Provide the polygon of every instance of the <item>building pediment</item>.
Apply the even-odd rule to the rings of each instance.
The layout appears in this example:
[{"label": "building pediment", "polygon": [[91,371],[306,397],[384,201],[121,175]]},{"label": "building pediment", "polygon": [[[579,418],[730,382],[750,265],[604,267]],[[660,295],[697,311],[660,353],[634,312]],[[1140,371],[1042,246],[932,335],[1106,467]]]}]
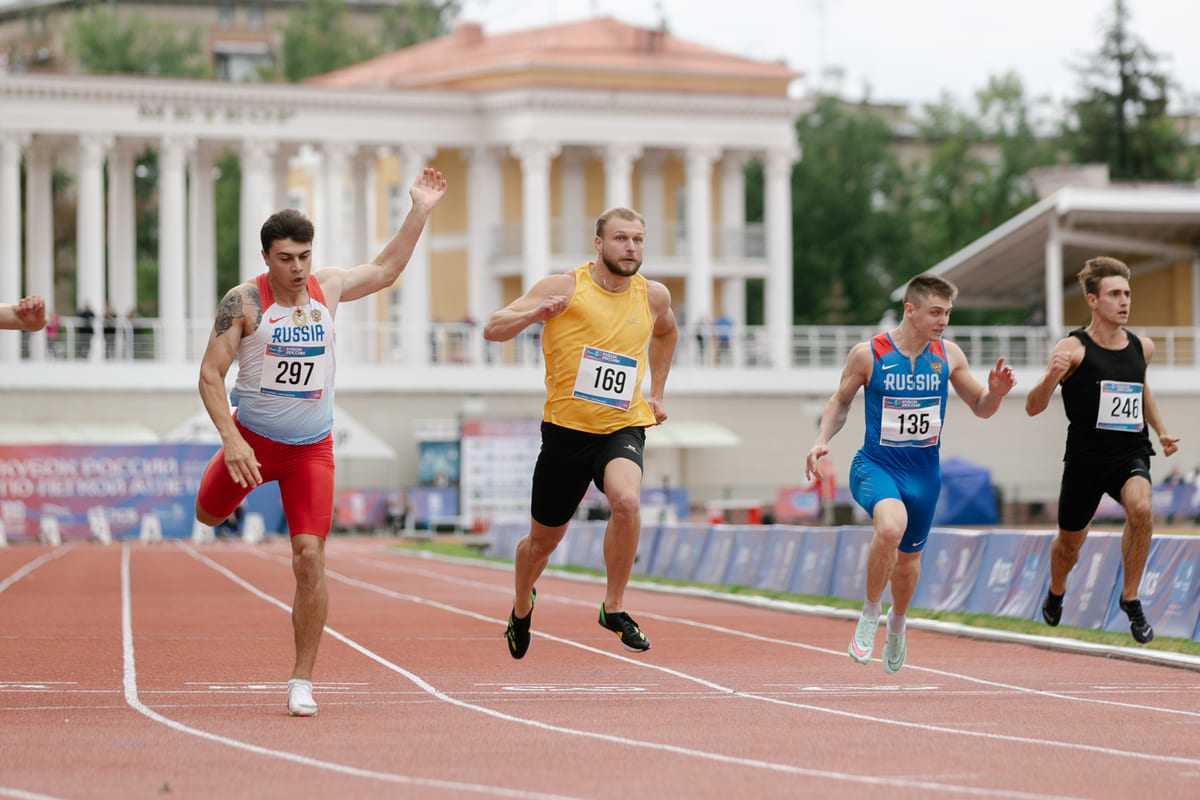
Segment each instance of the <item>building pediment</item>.
[{"label": "building pediment", "polygon": [[690,92],[787,96],[789,83],[802,75],[782,64],[744,58],[680,39],[665,31],[632,25],[606,16],[582,21],[489,35],[476,22],[461,22],[453,33],[308,80],[313,85],[398,89],[433,88],[473,92],[484,92],[516,88],[569,88],[620,89],[653,92]]}]

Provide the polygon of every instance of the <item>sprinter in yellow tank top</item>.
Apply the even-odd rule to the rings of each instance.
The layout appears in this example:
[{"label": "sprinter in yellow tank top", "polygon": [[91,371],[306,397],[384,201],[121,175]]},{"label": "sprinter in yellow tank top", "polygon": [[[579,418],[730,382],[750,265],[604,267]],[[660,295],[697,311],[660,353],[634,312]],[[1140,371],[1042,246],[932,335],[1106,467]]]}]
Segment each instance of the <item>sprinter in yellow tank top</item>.
[{"label": "sprinter in yellow tank top", "polygon": [[[565,532],[591,481],[606,495],[612,511],[603,542],[608,587],[599,614],[599,624],[618,635],[625,648],[638,653],[650,649],[649,641],[623,607],[623,596],[632,569],[640,531],[640,496],[645,428],[665,421],[663,394],[678,332],[667,287],[640,276],[646,223],[640,213],[616,207],[599,216],[595,229],[596,261],[538,281],[524,295],[493,314],[484,327],[484,339],[507,342],[530,325],[544,323],[542,338],[547,393],[542,426],[542,445],[533,475],[530,533],[517,545],[514,567],[515,597],[506,633],[510,656],[521,659],[528,648],[536,582]],[[650,370],[650,391],[644,397],[640,388],[648,365]]]}]

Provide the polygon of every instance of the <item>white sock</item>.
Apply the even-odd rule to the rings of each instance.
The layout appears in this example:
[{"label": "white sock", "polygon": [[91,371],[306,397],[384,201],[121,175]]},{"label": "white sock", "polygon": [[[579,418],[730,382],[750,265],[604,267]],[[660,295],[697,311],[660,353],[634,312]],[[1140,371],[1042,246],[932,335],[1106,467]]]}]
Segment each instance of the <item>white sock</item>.
[{"label": "white sock", "polygon": [[904,631],[906,623],[906,614],[898,615],[893,611],[890,611],[887,620],[887,629],[889,633],[899,633]]},{"label": "white sock", "polygon": [[882,608],[881,601],[869,601],[864,601],[862,609],[862,614],[867,617],[873,619],[877,619],[881,614]]},{"label": "white sock", "polygon": [[290,691],[294,685],[303,686],[307,688],[311,691],[312,687],[312,683],[310,680],[291,678],[288,682],[288,690]]}]

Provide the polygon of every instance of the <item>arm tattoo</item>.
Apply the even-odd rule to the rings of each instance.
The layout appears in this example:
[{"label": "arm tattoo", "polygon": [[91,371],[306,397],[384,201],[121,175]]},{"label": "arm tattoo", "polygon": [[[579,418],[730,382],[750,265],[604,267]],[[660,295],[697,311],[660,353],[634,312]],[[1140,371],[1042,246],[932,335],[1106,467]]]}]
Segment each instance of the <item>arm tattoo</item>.
[{"label": "arm tattoo", "polygon": [[256,331],[261,321],[262,314],[260,294],[256,286],[237,286],[230,290],[222,300],[217,310],[214,326],[215,333],[218,338],[227,331],[235,324],[235,320],[242,320],[245,316],[245,305],[247,301],[253,306],[254,320],[253,326]]},{"label": "arm tattoo", "polygon": [[232,327],[234,319],[239,319],[243,317],[241,287],[234,287],[224,297],[218,307],[214,325],[215,336],[220,337]]},{"label": "arm tattoo", "polygon": [[262,307],[260,294],[256,285],[250,285],[245,291],[245,296],[253,306],[255,313],[253,325],[255,331],[260,326],[262,317]]}]

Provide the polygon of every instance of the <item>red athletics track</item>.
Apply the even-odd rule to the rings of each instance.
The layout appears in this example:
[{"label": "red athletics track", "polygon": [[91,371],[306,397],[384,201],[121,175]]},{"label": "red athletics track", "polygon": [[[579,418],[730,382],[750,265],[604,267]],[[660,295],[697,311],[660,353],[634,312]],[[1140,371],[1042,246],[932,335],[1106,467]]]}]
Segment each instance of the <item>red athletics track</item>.
[{"label": "red athletics track", "polygon": [[891,798],[1192,798],[1200,785],[1200,675],[1194,670],[910,630],[908,663],[896,676],[851,661],[845,652],[854,622],[632,587],[626,603],[655,645],[645,656],[628,654],[594,621],[603,589],[592,582],[542,577],[531,649],[520,663],[508,657],[502,633],[511,598],[510,569],[433,560],[385,550],[380,539],[334,539],[328,546],[331,610],[315,676],[320,715],[308,720],[286,716],[284,685],[291,666],[289,552],[285,542],[98,546],[79,542],[55,549],[24,543],[0,550],[0,797],[9,798],[528,798],[840,798],[884,791]]}]

